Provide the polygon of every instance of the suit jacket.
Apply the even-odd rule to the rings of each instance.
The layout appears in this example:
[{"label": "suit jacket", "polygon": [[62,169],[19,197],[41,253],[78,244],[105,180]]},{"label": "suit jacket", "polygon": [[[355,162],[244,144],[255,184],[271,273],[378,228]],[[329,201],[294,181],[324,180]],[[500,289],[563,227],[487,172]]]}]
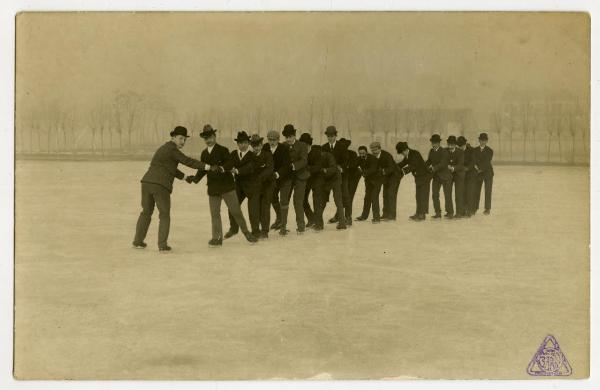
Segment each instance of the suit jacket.
[{"label": "suit jacket", "polygon": [[334,182],[337,180],[341,180],[341,176],[342,174],[339,169],[338,165],[333,154],[329,152],[321,151],[321,160],[320,162],[325,182],[329,183]]},{"label": "suit jacket", "polygon": [[464,153],[462,149],[456,147],[453,152],[448,148],[449,165],[454,167],[453,175],[463,176],[465,175],[464,158]]},{"label": "suit jacket", "polygon": [[279,180],[285,180],[290,178],[291,169],[290,162],[289,148],[284,143],[279,143],[274,153],[271,152],[270,146],[268,143],[263,145],[263,151],[265,150],[269,151],[272,155],[273,159],[273,170],[279,174]]},{"label": "suit jacket", "polygon": [[493,167],[491,163],[493,156],[493,151],[490,147],[486,146],[483,150],[479,147],[475,147],[473,153],[473,159],[474,165],[478,168],[479,174],[486,175],[494,175]]},{"label": "suit jacket", "polygon": [[402,169],[405,174],[412,173],[415,179],[415,183],[418,185],[423,184],[427,182],[431,179],[431,174],[421,154],[417,150],[409,149],[408,155],[399,165]]},{"label": "suit jacket", "polygon": [[192,181],[197,183],[205,176],[207,176],[208,196],[217,196],[231,191],[235,189],[235,183],[232,173],[230,172],[233,167],[233,162],[228,148],[219,144],[215,144],[210,154],[207,148],[202,151],[200,160],[210,166],[210,171],[198,170]]},{"label": "suit jacket", "polygon": [[172,193],[173,183],[175,177],[181,180],[185,177],[184,173],[178,170],[178,164],[180,163],[191,168],[199,169],[205,165],[201,162],[183,154],[172,141],[168,141],[163,146],[159,147],[153,156],[149,167],[147,171],[140,182],[158,184],[165,188]]},{"label": "suit jacket", "polygon": [[262,150],[259,155],[254,154],[255,162],[255,169],[258,176],[258,180],[262,185],[266,185],[270,184],[274,180],[273,175],[273,156],[269,150]]},{"label": "suit jacket", "polygon": [[474,158],[473,154],[475,149],[468,144],[467,144],[465,149],[464,152],[464,166],[466,174],[466,177],[471,178],[471,177],[475,177],[477,174],[474,167]]},{"label": "suit jacket", "polygon": [[426,162],[426,167],[433,166],[433,176],[438,178],[443,181],[450,180],[452,176],[450,171],[448,168],[449,162],[449,158],[447,149],[439,147],[437,151],[432,148],[430,149],[427,161]]},{"label": "suit jacket", "polygon": [[233,167],[236,168],[238,172],[235,178],[236,185],[245,193],[251,195],[257,193],[260,188],[260,184],[256,170],[256,156],[252,151],[248,150],[242,159],[240,159],[240,150],[235,150],[230,153],[233,163]]},{"label": "suit jacket", "polygon": [[358,156],[356,152],[352,150],[348,150],[347,152],[348,156],[348,164],[347,166],[349,177],[356,179],[360,179],[361,175],[361,171],[358,168],[359,165]]},{"label": "suit jacket", "polygon": [[310,175],[309,180],[312,181],[320,180],[324,179],[324,174],[322,170],[322,158],[322,149],[320,145],[312,145],[307,158],[307,165]]},{"label": "suit jacket", "polygon": [[384,150],[381,150],[380,155],[378,159],[378,170],[380,171],[383,181],[387,181],[391,177],[400,173],[392,155],[388,152]]},{"label": "suit jacket", "polygon": [[322,144],[322,150],[325,152],[331,153],[334,157],[336,164],[342,167],[344,176],[347,173],[349,156],[347,152],[348,151],[347,147],[344,147],[337,139],[333,149],[331,147],[329,143]]},{"label": "suit jacket", "polygon": [[302,180],[306,180],[309,178],[310,174],[308,170],[308,146],[306,143],[296,140],[293,145],[288,145],[291,167],[292,174],[295,179]]},{"label": "suit jacket", "polygon": [[373,184],[377,182],[381,181],[381,175],[378,169],[378,164],[379,160],[375,156],[371,154],[367,154],[365,159],[358,157],[358,162],[366,182]]}]

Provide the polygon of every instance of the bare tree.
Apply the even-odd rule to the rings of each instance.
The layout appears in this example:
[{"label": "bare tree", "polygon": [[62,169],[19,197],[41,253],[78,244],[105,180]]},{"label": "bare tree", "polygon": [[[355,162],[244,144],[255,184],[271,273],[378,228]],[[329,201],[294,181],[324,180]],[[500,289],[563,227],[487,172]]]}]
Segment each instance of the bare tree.
[{"label": "bare tree", "polygon": [[117,117],[117,126],[120,136],[120,147],[122,147],[121,139],[123,130],[127,131],[127,136],[128,142],[127,146],[130,150],[132,146],[132,134],[133,128],[141,107],[142,97],[134,91],[127,91],[125,92],[117,92],[115,97],[114,106]]}]

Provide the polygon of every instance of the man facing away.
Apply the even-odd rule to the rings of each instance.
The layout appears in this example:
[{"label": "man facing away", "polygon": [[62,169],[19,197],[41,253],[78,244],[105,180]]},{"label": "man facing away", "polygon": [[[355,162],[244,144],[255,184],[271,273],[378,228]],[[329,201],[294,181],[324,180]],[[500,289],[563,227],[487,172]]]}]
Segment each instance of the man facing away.
[{"label": "man facing away", "polygon": [[185,177],[188,183],[198,183],[205,175],[207,178],[207,188],[211,216],[212,232],[212,238],[209,242],[209,247],[221,247],[223,238],[221,215],[221,202],[225,201],[229,211],[246,238],[249,242],[253,243],[258,240],[249,232],[236,195],[234,179],[231,170],[234,168],[232,159],[228,149],[216,142],[216,129],[213,129],[211,125],[207,124],[199,135],[204,139],[207,148],[202,151],[200,161],[205,164],[203,168],[198,170],[197,175]]},{"label": "man facing away", "polygon": [[148,245],[144,242],[150,223],[155,204],[159,211],[158,246],[160,251],[171,251],[167,243],[170,227],[170,197],[173,187],[174,178],[183,179],[185,174],[177,169],[179,163],[195,169],[204,168],[205,164],[185,155],[180,151],[184,146],[188,137],[186,127],[178,126],[170,132],[171,140],[162,145],[155,153],[152,159],[148,170],[141,180],[141,201],[142,209],[137,222],[133,246],[142,249]]},{"label": "man facing away", "polygon": [[465,207],[464,200],[465,191],[464,186],[465,177],[464,158],[464,154],[463,150],[457,147],[457,140],[455,136],[451,135],[447,139],[447,146],[449,162],[448,167],[451,173],[450,194],[452,190],[452,186],[454,185],[456,213],[453,218],[462,218],[464,215],[464,211]]},{"label": "man facing away", "polygon": [[432,186],[431,191],[435,214],[432,218],[441,218],[440,193],[440,188],[443,187],[445,202],[446,217],[451,219],[454,213],[452,202],[451,185],[451,174],[448,168],[448,151],[441,147],[441,137],[437,134],[433,134],[430,140],[432,146],[429,153],[426,165],[433,176]]},{"label": "man facing away", "polygon": [[300,234],[305,231],[304,208],[303,209],[304,194],[306,186],[306,182],[310,174],[307,167],[308,151],[308,145],[302,142],[296,140],[296,130],[292,124],[285,124],[282,134],[286,139],[286,145],[289,149],[290,168],[292,180],[288,180],[287,184],[282,184],[280,191],[281,213],[281,218],[280,235],[285,236],[289,232],[287,229],[287,221],[290,197],[291,192],[293,191],[293,202],[297,225],[297,233]]},{"label": "man facing away", "polygon": [[289,148],[285,146],[285,144],[279,142],[280,138],[280,134],[276,131],[270,130],[267,134],[268,143],[263,146],[263,149],[269,151],[273,158],[273,176],[275,180],[273,188],[272,201],[272,206],[276,214],[276,219],[270,228],[274,230],[279,230],[281,226],[281,204],[279,200],[282,186],[283,187],[291,186],[290,163]]},{"label": "man facing away", "polygon": [[271,202],[275,185],[275,180],[273,176],[273,158],[271,152],[267,149],[263,149],[263,138],[257,134],[253,134],[250,139],[250,144],[255,155],[255,170],[257,175],[257,179],[259,183],[259,204],[260,226],[260,239],[267,239],[270,226],[270,214]]},{"label": "man facing away", "polygon": [[480,146],[475,148],[473,153],[474,167],[477,174],[475,193],[475,212],[479,207],[482,184],[485,184],[485,193],[484,214],[489,215],[491,210],[492,192],[493,179],[494,173],[492,164],[493,150],[487,145],[488,139],[487,133],[481,133],[478,138]]},{"label": "man facing away", "polygon": [[413,221],[420,221],[425,220],[425,216],[429,211],[429,197],[431,174],[425,163],[420,153],[416,150],[410,149],[406,142],[398,142],[396,146],[397,154],[404,154],[404,159],[398,164],[404,174],[412,173],[415,180],[415,188],[416,210],[415,214],[409,217]]},{"label": "man facing away", "polygon": [[477,176],[477,172],[475,171],[473,157],[474,147],[473,149],[464,136],[459,136],[457,139],[457,146],[463,151],[464,155],[465,185],[464,183],[464,208],[463,217],[469,217],[475,212],[475,204],[474,200],[475,192],[475,187]]},{"label": "man facing away", "polygon": [[[232,172],[234,175],[235,181],[236,195],[240,204],[247,198],[248,212],[252,234],[259,239],[260,232],[259,228],[260,210],[260,184],[258,180],[258,175],[256,171],[256,161],[254,153],[249,150],[250,136],[244,131],[239,131],[234,141],[237,143],[238,149],[231,152],[231,158],[233,162]],[[229,231],[225,234],[224,239],[228,239],[238,233],[239,227],[233,215],[229,212],[229,216],[230,226]]]},{"label": "man facing away", "polygon": [[358,147],[358,155],[359,169],[363,177],[364,177],[365,191],[363,203],[363,209],[361,215],[355,219],[358,221],[363,221],[367,219],[369,215],[372,206],[375,214],[373,216],[373,222],[380,220],[379,207],[377,202],[377,212],[375,209],[373,199],[379,199],[379,194],[381,187],[377,188],[379,178],[379,174],[377,169],[378,159],[373,154],[369,154],[365,145]]}]

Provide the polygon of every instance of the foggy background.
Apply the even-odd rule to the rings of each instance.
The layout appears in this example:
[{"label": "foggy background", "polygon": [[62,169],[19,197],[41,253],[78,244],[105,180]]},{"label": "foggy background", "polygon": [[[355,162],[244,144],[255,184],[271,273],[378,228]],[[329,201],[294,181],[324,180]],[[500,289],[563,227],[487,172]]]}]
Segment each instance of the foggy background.
[{"label": "foggy background", "polygon": [[220,142],[231,147],[237,130],[263,134],[270,129],[281,130],[285,123],[292,123],[302,132],[311,132],[316,142],[325,142],[323,131],[327,125],[335,124],[341,136],[352,138],[352,149],[377,139],[390,151],[398,140],[407,140],[412,147],[426,151],[431,133],[464,135],[475,145],[478,132],[487,131],[497,160],[511,161],[585,163],[589,162],[589,131],[590,23],[587,13],[318,13],[312,12],[278,13],[249,13],[27,13],[17,16],[16,87],[16,149],[19,157],[59,157],[127,158],[147,156],[166,139],[174,125],[183,125],[194,133],[185,153],[197,155],[202,147],[197,135],[206,122],[217,128]]}]

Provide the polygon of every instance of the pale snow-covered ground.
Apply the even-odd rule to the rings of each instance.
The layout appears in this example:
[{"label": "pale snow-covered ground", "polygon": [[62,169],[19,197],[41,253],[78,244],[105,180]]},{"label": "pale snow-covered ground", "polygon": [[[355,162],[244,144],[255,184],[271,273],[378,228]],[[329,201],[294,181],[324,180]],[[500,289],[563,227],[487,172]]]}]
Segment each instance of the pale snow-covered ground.
[{"label": "pale snow-covered ground", "polygon": [[[435,377],[456,378],[465,377],[526,378],[525,368],[546,334],[554,334],[578,376],[587,373],[588,317],[589,170],[585,168],[543,167],[496,167],[492,216],[478,215],[470,220],[411,223],[406,218],[414,212],[414,181],[410,176],[402,180],[398,198],[398,222],[375,225],[364,221],[341,233],[328,224],[326,231],[282,238],[275,234],[267,241],[251,246],[239,235],[225,242],[222,249],[209,249],[210,224],[205,186],[176,182],[172,199],[171,254],[161,254],[156,250],[157,211],[147,238],[149,248],[143,251],[130,249],[136,220],[140,210],[140,179],[148,164],[144,162],[70,162],[16,161],[16,376],[26,378],[297,378]],[[353,214],[361,212],[363,187],[360,183]],[[294,213],[290,211],[290,226],[295,230]],[[228,225],[223,204],[224,229]],[[334,214],[330,205],[325,216]]]}]

